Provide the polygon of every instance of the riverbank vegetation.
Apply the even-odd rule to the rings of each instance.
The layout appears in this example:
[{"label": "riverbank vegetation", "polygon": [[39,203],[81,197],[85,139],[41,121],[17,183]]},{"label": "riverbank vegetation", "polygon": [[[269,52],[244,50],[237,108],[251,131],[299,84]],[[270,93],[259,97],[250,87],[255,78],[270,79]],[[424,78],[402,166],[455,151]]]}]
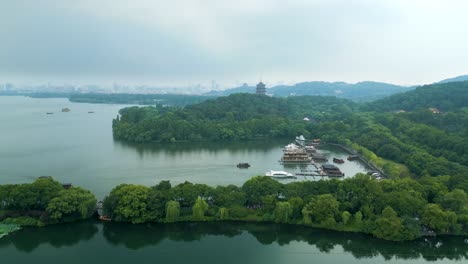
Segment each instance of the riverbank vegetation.
[{"label": "riverbank vegetation", "polygon": [[[341,231],[366,233],[382,239],[394,241],[412,240],[424,235],[440,234],[461,235],[468,235],[468,196],[464,190],[450,188],[448,183],[452,180],[450,176],[433,177],[425,176],[418,180],[408,178],[400,179],[386,179],[379,181],[365,174],[359,174],[354,177],[343,180],[327,180],[296,182],[283,184],[268,177],[257,176],[252,178],[239,187],[232,185],[215,187],[187,182],[173,186],[166,180],[152,187],[128,184],[121,184],[114,188],[103,201],[103,213],[116,222],[145,223],[151,222],[167,223],[193,221],[225,221],[270,222],[314,227]],[[65,188],[51,177],[37,179],[32,184],[0,185],[1,214],[0,218],[2,227],[39,226],[68,222],[89,218],[95,213],[96,198],[90,192],[77,187]]]},{"label": "riverbank vegetation", "polygon": [[439,234],[453,234],[457,235],[468,234],[468,196],[464,190],[447,188],[447,183],[451,180],[449,176],[436,178],[432,177],[424,177],[418,181],[410,178],[378,181],[367,175],[360,174],[355,177],[343,180],[329,180],[297,182],[284,184],[267,177],[254,177],[239,187],[233,185],[212,187],[202,184],[194,184],[187,182],[174,186],[165,180],[155,186],[149,187],[138,185],[123,184],[114,188],[104,201],[104,213],[116,221],[136,223],[155,222],[169,223],[183,221],[227,221],[270,222],[301,225],[343,231],[368,233],[378,238],[395,241],[412,240],[432,232]]},{"label": "riverbank vegetation", "polygon": [[64,186],[50,177],[40,177],[32,183],[26,184],[14,184],[0,185],[0,223],[21,226],[43,226],[47,224],[52,224],[75,221],[88,218],[95,213],[96,200],[95,196],[90,192],[79,187]]},{"label": "riverbank vegetation", "polygon": [[0,239],[5,236],[20,229],[21,229],[20,226],[12,224],[4,224],[0,223]]}]

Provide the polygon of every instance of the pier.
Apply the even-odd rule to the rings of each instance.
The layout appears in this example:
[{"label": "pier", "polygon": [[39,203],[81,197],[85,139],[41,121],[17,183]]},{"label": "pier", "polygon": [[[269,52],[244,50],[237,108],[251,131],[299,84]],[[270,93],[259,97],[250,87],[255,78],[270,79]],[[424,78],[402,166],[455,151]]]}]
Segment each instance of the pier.
[{"label": "pier", "polygon": [[333,143],[322,143],[322,145],[329,145],[338,147],[344,150],[350,154],[354,156],[357,156],[357,160],[358,159],[362,162],[368,167],[372,170],[379,173],[381,176],[382,177],[387,178],[387,177],[383,171],[374,164],[363,157],[358,153],[354,150],[349,148],[349,147],[339,144]]}]

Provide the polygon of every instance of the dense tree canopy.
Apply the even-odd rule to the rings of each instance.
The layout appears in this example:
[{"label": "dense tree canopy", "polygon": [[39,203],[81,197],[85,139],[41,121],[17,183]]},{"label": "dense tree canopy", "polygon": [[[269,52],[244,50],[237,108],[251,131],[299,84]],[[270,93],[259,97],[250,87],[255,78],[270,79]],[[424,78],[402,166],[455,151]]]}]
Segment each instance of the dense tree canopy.
[{"label": "dense tree canopy", "polygon": [[[40,177],[30,184],[0,185],[0,210],[4,212],[0,217],[0,221],[2,220],[13,223],[17,223],[21,225],[41,225],[50,223],[65,222],[88,218],[93,214],[96,206],[96,197],[90,192],[78,187],[64,188],[61,184],[50,177]],[[21,219],[15,222],[13,218]]]},{"label": "dense tree canopy", "polygon": [[[360,174],[355,177],[342,180],[328,180],[297,182],[282,184],[268,177],[253,177],[240,188],[235,186],[215,187],[193,184],[187,182],[171,187],[166,181],[153,187],[146,187],[135,185],[118,185],[106,199],[105,203],[111,202],[117,206],[107,211],[116,221],[139,222],[159,221],[164,222],[187,221],[225,220],[266,221],[281,223],[308,225],[333,229],[369,233],[379,238],[398,241],[403,240],[411,240],[422,235],[423,226],[442,234],[465,234],[468,230],[468,215],[465,201],[467,194],[462,190],[456,189],[451,191],[446,188],[442,188],[431,178],[425,178],[419,181],[407,178],[401,179],[387,179],[378,181],[367,175]],[[158,218],[141,217],[153,215],[153,202],[148,195],[142,195],[157,189],[165,186],[156,204],[165,201],[164,212],[160,212]],[[137,206],[128,207],[127,201],[136,201]],[[126,210],[126,217],[119,217],[122,210]],[[123,195],[115,196],[118,192]]]}]

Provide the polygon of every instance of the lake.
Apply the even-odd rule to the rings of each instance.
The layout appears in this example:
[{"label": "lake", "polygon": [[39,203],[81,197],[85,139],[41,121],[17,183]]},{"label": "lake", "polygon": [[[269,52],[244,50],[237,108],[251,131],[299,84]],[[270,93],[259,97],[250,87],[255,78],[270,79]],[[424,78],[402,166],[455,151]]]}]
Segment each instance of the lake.
[{"label": "lake", "polygon": [[[122,183],[153,185],[162,180],[170,180],[173,184],[188,181],[213,185],[242,184],[251,177],[273,169],[278,170],[299,171],[297,167],[284,167],[278,162],[282,154],[282,148],[289,141],[281,141],[230,143],[199,143],[136,145],[113,141],[111,123],[123,105],[103,105],[72,103],[65,99],[39,99],[24,97],[0,97],[0,184],[30,182],[40,175],[51,175],[61,182],[74,184],[92,190],[100,200],[115,186]],[[334,232],[288,225],[234,223],[227,222],[135,225],[112,223],[102,223],[92,220],[83,222],[36,228],[25,228],[0,240],[1,263],[156,263],[385,263],[452,263],[466,261],[468,248],[461,237],[439,237],[405,243],[395,243],[379,240],[366,235]],[[361,163],[347,161],[339,166],[350,178],[356,173],[366,171]],[[326,156],[346,159],[347,154],[340,149],[321,149]],[[240,162],[248,162],[253,166],[248,169],[238,169],[235,165]],[[71,108],[70,112],[62,113],[61,108]],[[306,180],[317,180],[321,178],[317,177]]]},{"label": "lake", "polygon": [[[117,105],[74,103],[62,98],[47,99],[23,97],[12,97],[0,96],[0,158],[0,183],[21,183],[30,182],[40,176],[47,175],[65,183],[69,183],[89,189],[101,200],[114,187],[121,183],[131,183],[152,186],[163,180],[169,180],[174,184],[187,181],[212,185],[225,185],[230,184],[241,185],[252,176],[261,175],[270,170],[286,170],[292,172],[300,171],[299,167],[284,167],[278,162],[282,155],[282,148],[288,141],[259,141],[228,143],[186,143],[143,145],[137,145],[114,141],[112,134],[112,120],[125,105]],[[364,166],[358,161],[348,162],[338,165],[349,178],[357,173],[366,171]],[[347,153],[335,148],[321,150],[326,156],[346,159]],[[247,161],[252,166],[248,169],[237,169],[236,164]],[[321,177],[300,177],[296,180],[317,180]],[[71,112],[61,112],[62,108],[69,108]],[[281,180],[288,183],[293,180]]]},{"label": "lake", "polygon": [[342,233],[288,225],[236,223],[226,222],[135,225],[112,223],[99,223],[91,220],[83,222],[38,228],[25,228],[0,240],[0,249],[2,263],[148,263],[240,263],[247,264],[270,263],[374,263],[465,263],[468,258],[468,246],[463,243],[461,237],[441,237],[426,239],[405,243],[396,243],[375,239],[366,235]]}]

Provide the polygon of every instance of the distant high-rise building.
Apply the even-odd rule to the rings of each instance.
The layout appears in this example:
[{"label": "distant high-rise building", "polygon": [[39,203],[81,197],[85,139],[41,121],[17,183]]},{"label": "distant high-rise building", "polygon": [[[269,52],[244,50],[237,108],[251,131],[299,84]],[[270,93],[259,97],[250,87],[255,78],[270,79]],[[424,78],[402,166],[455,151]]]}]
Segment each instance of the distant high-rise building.
[{"label": "distant high-rise building", "polygon": [[266,93],[266,87],[264,83],[263,82],[259,82],[256,87],[256,94],[258,94],[265,95]]}]

